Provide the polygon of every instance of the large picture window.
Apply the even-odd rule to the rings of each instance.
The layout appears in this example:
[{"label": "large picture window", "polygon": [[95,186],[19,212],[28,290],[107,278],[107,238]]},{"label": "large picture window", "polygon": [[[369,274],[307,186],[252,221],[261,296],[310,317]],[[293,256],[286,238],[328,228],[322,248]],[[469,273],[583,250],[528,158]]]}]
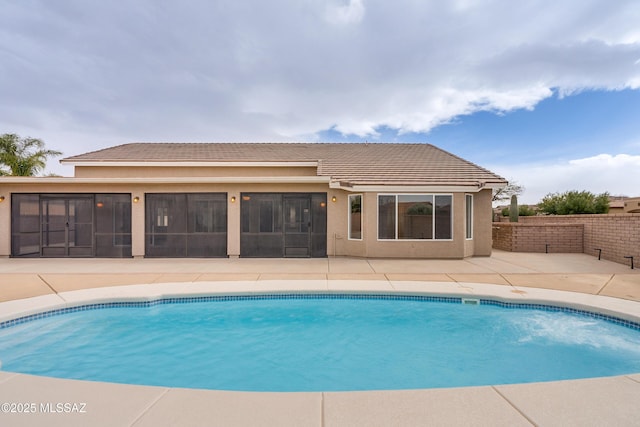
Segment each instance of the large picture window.
[{"label": "large picture window", "polygon": [[452,240],[452,195],[414,194],[401,194],[399,195],[378,195],[378,240]]},{"label": "large picture window", "polygon": [[349,195],[348,199],[349,201],[349,240],[362,240],[362,195]]}]

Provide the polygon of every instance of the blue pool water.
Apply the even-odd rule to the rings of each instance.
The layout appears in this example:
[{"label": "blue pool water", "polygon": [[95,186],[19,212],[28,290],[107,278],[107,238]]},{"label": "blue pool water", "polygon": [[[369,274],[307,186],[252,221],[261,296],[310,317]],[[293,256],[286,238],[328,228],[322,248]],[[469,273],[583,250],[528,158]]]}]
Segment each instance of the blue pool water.
[{"label": "blue pool water", "polygon": [[164,386],[232,390],[279,391],[327,391],[447,387],[515,383],[605,376],[640,372],[640,330],[575,313],[533,309],[511,309],[489,304],[469,307],[454,299],[438,302],[418,298],[406,300],[389,297],[299,297],[239,299],[116,307],[58,314],[0,329],[0,358],[3,370],[57,377]]}]

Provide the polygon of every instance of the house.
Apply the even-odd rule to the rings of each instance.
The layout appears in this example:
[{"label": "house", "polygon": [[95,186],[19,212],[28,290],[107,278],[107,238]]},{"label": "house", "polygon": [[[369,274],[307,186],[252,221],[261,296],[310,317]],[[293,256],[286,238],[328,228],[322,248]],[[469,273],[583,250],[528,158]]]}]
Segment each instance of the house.
[{"label": "house", "polygon": [[630,198],[627,198],[624,202],[624,213],[640,213],[640,197],[634,197]]},{"label": "house", "polygon": [[456,258],[491,255],[491,190],[507,185],[504,179],[489,171],[429,144],[251,143],[131,143],[66,158],[60,162],[74,166],[74,177],[1,177],[0,185],[0,256],[27,257],[322,257],[331,256],[426,258]]},{"label": "house", "polygon": [[634,197],[616,196],[609,198],[610,204],[609,214],[630,213],[640,213],[640,197]]},{"label": "house", "polygon": [[609,209],[608,213],[611,214],[625,213],[625,204],[626,206],[625,200],[629,198],[622,196],[609,196]]}]

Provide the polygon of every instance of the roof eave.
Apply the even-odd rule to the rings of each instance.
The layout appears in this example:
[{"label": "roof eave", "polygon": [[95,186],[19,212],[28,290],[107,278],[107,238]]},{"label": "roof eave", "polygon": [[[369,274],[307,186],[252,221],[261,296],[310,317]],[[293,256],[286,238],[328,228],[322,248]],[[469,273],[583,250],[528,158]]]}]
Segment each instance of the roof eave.
[{"label": "roof eave", "polygon": [[1,177],[0,183],[6,184],[31,185],[56,184],[77,184],[81,185],[102,184],[229,184],[246,183],[289,184],[293,183],[302,184],[329,183],[331,178],[323,176],[245,176],[241,177],[231,176],[223,176],[221,177],[161,177],[127,178],[107,177],[89,178],[67,177]]},{"label": "roof eave", "polygon": [[89,161],[62,159],[60,163],[66,165],[89,167],[317,167],[319,162],[315,161],[205,161],[183,160],[177,160],[173,161],[169,160],[123,161],[117,160],[102,160],[98,161],[94,160]]},{"label": "roof eave", "polygon": [[376,192],[380,193],[389,192],[441,192],[452,193],[457,192],[476,193],[482,190],[489,189],[495,190],[503,187],[507,184],[499,183],[467,183],[463,184],[455,183],[404,183],[400,184],[396,183],[380,184],[353,183],[342,181],[331,181],[330,188],[335,189],[339,189],[350,192]]}]

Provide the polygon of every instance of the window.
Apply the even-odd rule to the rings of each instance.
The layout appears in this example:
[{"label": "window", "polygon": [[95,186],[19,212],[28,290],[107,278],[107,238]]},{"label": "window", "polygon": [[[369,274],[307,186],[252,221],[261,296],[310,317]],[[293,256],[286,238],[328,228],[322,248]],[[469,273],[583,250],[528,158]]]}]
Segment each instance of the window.
[{"label": "window", "polygon": [[398,232],[397,239],[433,239],[433,195],[398,195],[397,200],[398,221],[397,228]]},{"label": "window", "polygon": [[378,200],[378,239],[396,239],[396,195],[379,195]]},{"label": "window", "polygon": [[95,196],[96,216],[96,232],[95,236],[96,240],[96,256],[131,256],[131,194],[98,194]]},{"label": "window", "polygon": [[473,239],[473,195],[465,195],[466,207],[466,222],[465,220],[466,226],[466,239]]},{"label": "window", "polygon": [[243,193],[241,205],[241,233],[282,233],[283,227],[283,215],[282,196],[278,194],[264,193],[260,194],[256,193]]},{"label": "window", "polygon": [[260,200],[259,211],[260,209],[259,218],[259,229],[260,233],[272,233],[276,228],[276,221],[274,217],[274,200]]},{"label": "window", "polygon": [[378,195],[378,240],[450,240],[452,236],[452,195],[403,194],[401,195]]},{"label": "window", "polygon": [[158,207],[157,210],[157,214],[156,219],[157,217],[156,226],[159,227],[167,227],[168,225],[168,208],[166,207]]},{"label": "window", "polygon": [[187,197],[187,206],[188,220],[187,233],[226,233],[226,201],[219,195],[214,197],[210,194],[189,194]]},{"label": "window", "polygon": [[349,195],[349,239],[354,240],[362,240],[362,195]]},{"label": "window", "polygon": [[452,197],[448,195],[435,195],[435,216],[434,220],[435,224],[435,238],[445,240],[452,238]]}]

